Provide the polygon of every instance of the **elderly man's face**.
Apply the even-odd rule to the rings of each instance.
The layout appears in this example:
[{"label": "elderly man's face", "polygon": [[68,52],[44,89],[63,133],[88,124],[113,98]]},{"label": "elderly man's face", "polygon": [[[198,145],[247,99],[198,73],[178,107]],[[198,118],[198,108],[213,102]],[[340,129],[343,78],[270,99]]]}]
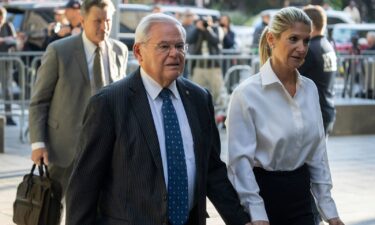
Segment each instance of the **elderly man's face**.
[{"label": "elderly man's face", "polygon": [[137,43],[134,47],[134,52],[141,66],[145,71],[148,74],[163,87],[167,87],[172,82],[183,72],[186,51],[184,38],[182,33],[178,26],[170,23],[156,23],[150,28],[149,35],[150,39],[144,43]]}]

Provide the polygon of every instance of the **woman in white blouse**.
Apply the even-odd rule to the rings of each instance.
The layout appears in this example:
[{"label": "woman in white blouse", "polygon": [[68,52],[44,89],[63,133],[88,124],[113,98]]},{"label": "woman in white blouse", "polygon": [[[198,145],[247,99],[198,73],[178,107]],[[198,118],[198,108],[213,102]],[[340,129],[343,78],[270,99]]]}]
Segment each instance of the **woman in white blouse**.
[{"label": "woman in white blouse", "polygon": [[312,192],[322,217],[331,225],[340,225],[344,224],[339,218],[335,204],[331,196],[332,183],[326,150],[326,145],[317,89],[313,81],[300,75],[297,69],[302,63],[307,52],[311,29],[311,20],[302,10],[292,7],[288,7],[280,10],[274,17],[267,28],[263,31],[259,45],[260,59],[262,66],[259,73],[247,79],[233,92],[228,113],[227,124],[229,151],[228,174],[240,197],[241,202],[252,218],[252,225],[314,225],[314,217],[312,211]]}]

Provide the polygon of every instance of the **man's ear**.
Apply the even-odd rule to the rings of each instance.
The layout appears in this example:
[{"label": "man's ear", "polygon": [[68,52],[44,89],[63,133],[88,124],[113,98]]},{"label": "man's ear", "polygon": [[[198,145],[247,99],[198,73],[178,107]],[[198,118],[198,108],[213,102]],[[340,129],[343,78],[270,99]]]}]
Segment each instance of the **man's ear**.
[{"label": "man's ear", "polygon": [[84,29],[85,25],[85,21],[84,16],[81,16],[80,18],[80,22],[83,29]]},{"label": "man's ear", "polygon": [[142,61],[142,57],[141,48],[140,50],[141,44],[139,43],[135,43],[133,46],[133,53],[135,57],[140,62]]}]

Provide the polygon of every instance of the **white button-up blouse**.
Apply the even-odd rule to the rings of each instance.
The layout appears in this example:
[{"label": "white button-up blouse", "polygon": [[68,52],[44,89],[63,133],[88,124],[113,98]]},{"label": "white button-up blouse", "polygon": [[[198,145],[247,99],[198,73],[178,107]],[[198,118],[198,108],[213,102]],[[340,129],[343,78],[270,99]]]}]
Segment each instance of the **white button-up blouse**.
[{"label": "white button-up blouse", "polygon": [[318,207],[321,211],[324,219],[338,218],[338,213],[330,192],[332,187],[331,176],[327,158],[326,145],[317,89],[313,81],[297,73],[297,90],[293,98],[287,91],[271,68],[270,59],[261,68],[259,73],[247,79],[236,88],[232,95],[228,111],[227,125],[228,139],[228,171],[230,180],[239,194],[241,202],[251,215],[253,221],[258,220],[268,220],[263,200],[259,194],[259,189],[253,173],[253,167],[261,167],[269,171],[290,171],[307,164],[311,177],[311,190],[318,202]]}]

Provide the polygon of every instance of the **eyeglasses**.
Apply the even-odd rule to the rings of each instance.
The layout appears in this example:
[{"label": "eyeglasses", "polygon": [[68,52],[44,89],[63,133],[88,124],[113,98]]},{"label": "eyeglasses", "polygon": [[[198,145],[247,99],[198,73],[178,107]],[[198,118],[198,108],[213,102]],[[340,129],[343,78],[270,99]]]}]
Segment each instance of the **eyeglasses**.
[{"label": "eyeglasses", "polygon": [[164,53],[170,53],[171,49],[174,48],[175,48],[177,52],[185,54],[187,52],[188,48],[188,44],[182,42],[180,43],[175,44],[171,44],[164,42],[156,44],[145,42],[145,44],[149,44],[154,45],[157,52]]}]

